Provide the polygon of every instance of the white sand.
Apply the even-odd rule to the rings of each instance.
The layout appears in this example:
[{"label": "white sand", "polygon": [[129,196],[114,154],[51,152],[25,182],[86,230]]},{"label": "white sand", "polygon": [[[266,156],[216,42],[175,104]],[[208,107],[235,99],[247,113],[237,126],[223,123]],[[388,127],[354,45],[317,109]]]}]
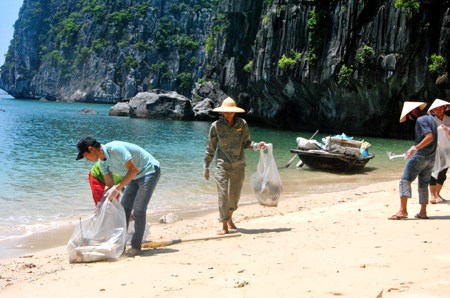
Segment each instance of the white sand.
[{"label": "white sand", "polygon": [[[243,206],[236,212],[235,222],[242,236],[217,240],[184,242],[156,249],[146,250],[143,255],[133,258],[123,258],[115,262],[101,262],[86,264],[68,264],[65,247],[43,251],[24,257],[1,260],[0,265],[0,297],[216,297],[376,297],[382,291],[382,297],[449,297],[450,289],[450,211],[447,202],[428,206],[429,220],[415,220],[414,215],[420,210],[416,196],[409,201],[409,219],[400,221],[386,220],[399,209],[398,181],[368,185],[351,191],[287,198],[283,196],[277,209],[257,205]],[[217,213],[180,221],[173,224],[153,224],[150,241],[215,237],[220,225],[217,221]],[[450,192],[444,185],[443,196],[450,198]],[[415,196],[417,192],[417,185],[413,184]]]}]

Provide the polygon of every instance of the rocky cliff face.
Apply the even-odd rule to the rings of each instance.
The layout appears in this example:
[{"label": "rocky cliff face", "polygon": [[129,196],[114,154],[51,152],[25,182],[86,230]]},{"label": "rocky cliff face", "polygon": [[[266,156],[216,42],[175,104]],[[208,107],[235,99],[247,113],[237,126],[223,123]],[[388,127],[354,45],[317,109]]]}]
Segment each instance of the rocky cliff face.
[{"label": "rocky cliff face", "polygon": [[134,96],[139,92],[157,88],[168,90],[175,90],[183,94],[189,94],[196,81],[203,76],[202,67],[205,58],[204,43],[211,30],[212,9],[216,1],[202,0],[125,0],[121,1],[93,0],[66,0],[62,1],[42,0],[25,0],[18,19],[15,25],[14,39],[11,45],[0,74],[0,86],[14,96],[21,98],[45,98],[52,100],[95,102],[114,102]]},{"label": "rocky cliff face", "polygon": [[[437,97],[449,100],[448,65],[450,45],[450,0],[248,0],[125,0],[121,1],[93,0],[25,0],[15,27],[14,39],[0,72],[0,87],[16,97],[37,98],[45,97],[50,100],[97,102],[115,102],[132,97],[138,93],[156,88],[176,91],[188,97],[196,81],[210,80],[224,92],[233,97],[246,109],[249,120],[276,127],[300,130],[339,132],[387,137],[410,133],[412,127],[397,123],[404,100],[417,100],[431,102]],[[202,100],[194,93],[191,99],[195,102]]]},{"label": "rocky cliff face", "polygon": [[[398,131],[408,133],[410,127],[397,123],[404,100],[417,100],[431,102],[437,97],[450,100],[446,74],[448,70],[450,21],[449,1],[421,1],[419,10],[394,7],[394,1],[369,0],[327,1],[277,0],[269,1],[247,0],[222,1],[221,9],[225,15],[225,29],[216,36],[216,51],[208,53],[207,61],[212,71],[207,73],[209,77],[220,81],[222,89],[239,100],[240,105],[244,106],[251,117],[272,126],[302,130],[319,130],[381,136],[398,136]],[[430,71],[433,53],[445,61]]]}]

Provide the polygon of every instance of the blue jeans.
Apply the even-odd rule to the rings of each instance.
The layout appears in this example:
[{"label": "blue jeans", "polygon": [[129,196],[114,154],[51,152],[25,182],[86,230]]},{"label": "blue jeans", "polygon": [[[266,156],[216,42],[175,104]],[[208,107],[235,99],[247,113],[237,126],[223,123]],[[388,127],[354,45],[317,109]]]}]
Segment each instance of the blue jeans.
[{"label": "blue jeans", "polygon": [[160,168],[155,166],[155,172],[132,181],[126,186],[121,202],[125,210],[127,225],[128,225],[132,210],[135,220],[135,231],[131,240],[131,246],[134,248],[141,248],[142,241],[146,226],[146,215],[147,207],[160,177]]},{"label": "blue jeans", "polygon": [[418,184],[419,204],[427,204],[429,195],[428,190],[428,186],[430,182],[431,174],[432,170],[434,166],[434,159],[430,160],[422,157],[412,156],[414,157],[410,158],[406,166],[402,177],[399,184],[400,197],[412,198],[411,184],[418,176]]}]

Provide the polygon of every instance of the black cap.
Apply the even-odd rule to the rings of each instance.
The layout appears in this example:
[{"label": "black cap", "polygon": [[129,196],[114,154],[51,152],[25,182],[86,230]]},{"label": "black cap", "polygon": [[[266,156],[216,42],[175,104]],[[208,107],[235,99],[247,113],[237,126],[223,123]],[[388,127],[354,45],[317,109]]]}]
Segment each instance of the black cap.
[{"label": "black cap", "polygon": [[84,137],[78,141],[77,146],[79,152],[78,153],[76,160],[79,160],[83,158],[84,157],[83,155],[84,153],[89,151],[88,147],[93,147],[98,148],[100,145],[101,144],[97,142],[97,140],[91,137]]}]

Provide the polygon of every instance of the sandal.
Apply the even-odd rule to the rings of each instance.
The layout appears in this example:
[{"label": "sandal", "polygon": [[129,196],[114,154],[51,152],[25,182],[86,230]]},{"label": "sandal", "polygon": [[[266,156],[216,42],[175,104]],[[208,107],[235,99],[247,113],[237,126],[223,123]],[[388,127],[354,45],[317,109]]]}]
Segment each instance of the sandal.
[{"label": "sandal", "polygon": [[403,220],[408,218],[408,216],[406,215],[399,215],[395,214],[393,215],[387,219],[391,220]]},{"label": "sandal", "polygon": [[428,219],[430,218],[426,215],[424,215],[424,216],[419,213],[415,215],[415,218],[418,219]]}]

